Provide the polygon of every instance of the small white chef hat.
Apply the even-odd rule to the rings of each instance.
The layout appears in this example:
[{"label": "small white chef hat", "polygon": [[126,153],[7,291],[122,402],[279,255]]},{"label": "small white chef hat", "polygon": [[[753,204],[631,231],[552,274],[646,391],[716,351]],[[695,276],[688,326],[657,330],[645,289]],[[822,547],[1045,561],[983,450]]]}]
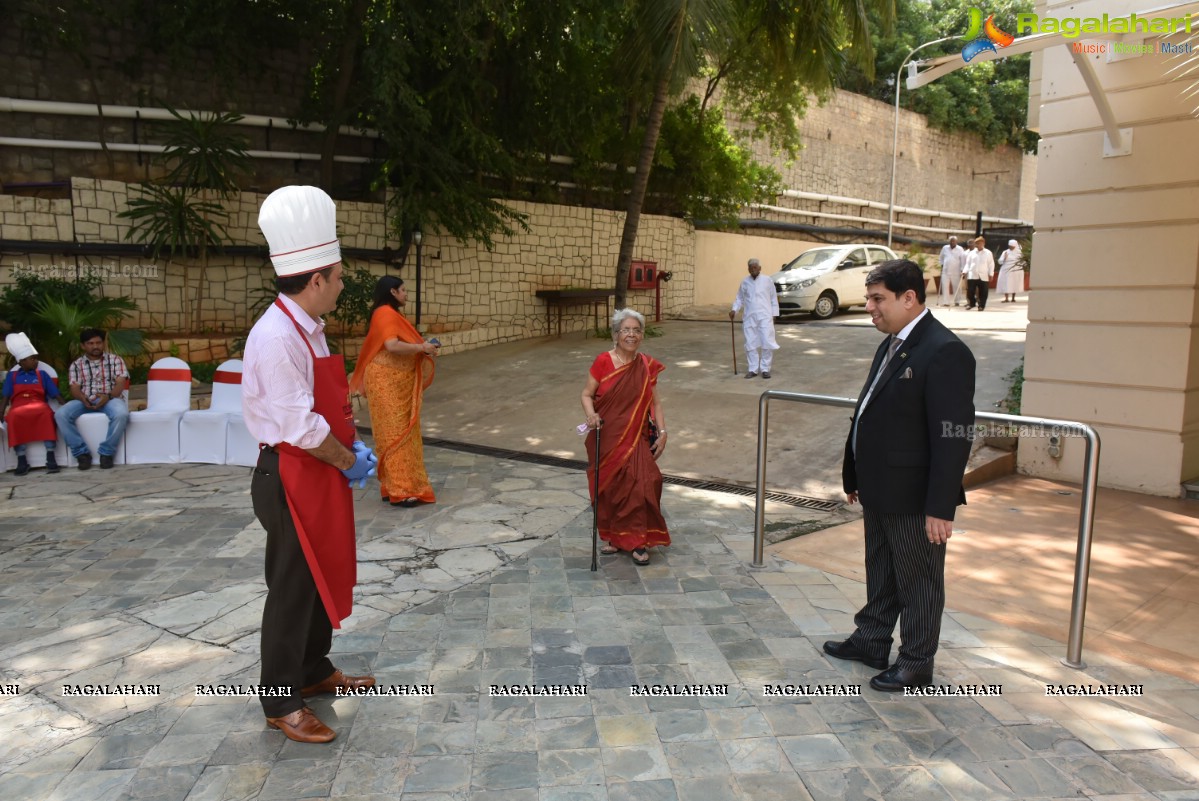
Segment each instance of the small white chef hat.
[{"label": "small white chef hat", "polygon": [[259,213],[258,223],[268,243],[271,260],[277,275],[281,277],[300,275],[331,267],[341,261],[340,248],[336,231],[336,207],[331,198],[319,188],[310,186],[287,186],[274,191],[264,200]]},{"label": "small white chef hat", "polygon": [[37,356],[38,353],[25,333],[9,333],[5,339],[5,345],[10,354],[18,361],[33,356]]}]

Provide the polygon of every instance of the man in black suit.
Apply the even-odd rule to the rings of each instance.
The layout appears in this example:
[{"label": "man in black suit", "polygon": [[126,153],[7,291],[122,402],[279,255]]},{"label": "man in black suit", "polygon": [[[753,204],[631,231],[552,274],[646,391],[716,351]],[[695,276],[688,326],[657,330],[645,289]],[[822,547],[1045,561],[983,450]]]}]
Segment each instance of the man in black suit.
[{"label": "man in black suit", "polygon": [[[969,454],[974,415],[975,361],[970,349],[926,310],[924,277],[917,265],[904,259],[882,263],[866,277],[867,308],[877,329],[889,335],[879,347],[855,411],[843,462],[843,485],[849,503],[862,501],[865,524],[867,603],[855,616],[856,631],[846,640],[825,642],[824,651],[837,658],[859,661],[883,671],[869,682],[876,690],[891,691],[931,684],[944,604],[945,546],[951,535],[956,506],[965,503],[962,479]],[[902,643],[895,663],[888,666],[893,632],[898,619]]]}]

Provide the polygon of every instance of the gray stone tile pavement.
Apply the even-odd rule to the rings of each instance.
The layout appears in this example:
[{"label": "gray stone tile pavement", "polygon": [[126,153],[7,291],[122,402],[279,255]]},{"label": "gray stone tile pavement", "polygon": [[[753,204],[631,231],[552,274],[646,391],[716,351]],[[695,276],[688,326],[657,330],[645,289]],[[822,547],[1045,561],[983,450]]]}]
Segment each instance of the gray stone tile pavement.
[{"label": "gray stone tile pavement", "polygon": [[[257,700],[196,696],[196,684],[256,684],[263,536],[250,510],[246,469],[166,465],[0,479],[6,514],[0,522],[0,681],[20,691],[0,697],[0,798],[62,800],[399,799],[403,801],[576,801],[879,799],[1199,799],[1199,685],[1091,654],[1089,671],[1061,667],[1062,644],[949,610],[936,675],[947,686],[1002,685],[1002,696],[900,697],[869,690],[870,669],[825,658],[821,642],[848,633],[865,588],[855,582],[785,561],[749,570],[751,508],[747,499],[669,486],[664,504],[675,542],[641,570],[624,557],[602,557],[600,572],[590,573],[590,514],[580,473],[430,448],[426,453],[440,503],[411,511],[380,504],[371,489],[358,493],[360,577],[355,614],[335,637],[335,661],[349,671],[371,670],[384,685],[435,685],[433,697],[317,698],[311,705],[340,735],[326,747],[293,743],[265,727]],[[1120,698],[1046,697],[1045,684],[1144,684],[1145,696]],[[489,693],[491,685],[586,685],[585,697],[501,697]],[[61,688],[86,684],[161,685],[158,696],[70,696]],[[773,685],[861,686],[861,696],[779,698],[765,694]],[[633,696],[631,686],[728,685],[728,696]]]}]

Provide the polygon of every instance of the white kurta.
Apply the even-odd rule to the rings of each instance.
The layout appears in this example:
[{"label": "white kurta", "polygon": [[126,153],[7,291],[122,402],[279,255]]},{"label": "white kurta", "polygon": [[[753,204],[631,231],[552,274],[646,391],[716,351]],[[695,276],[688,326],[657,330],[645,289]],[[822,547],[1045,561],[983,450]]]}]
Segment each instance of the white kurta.
[{"label": "white kurta", "polygon": [[760,273],[756,280],[748,275],[742,280],[732,307],[733,312],[743,311],[743,328],[749,372],[769,372],[772,361],[773,351],[779,348],[775,338],[773,320],[779,313],[776,289],[772,281]]},{"label": "white kurta", "polygon": [[946,304],[952,303],[961,278],[966,257],[966,251],[959,245],[952,248],[947,244],[941,249],[940,262],[942,268],[940,290],[941,303]]},{"label": "white kurta", "polygon": [[1016,266],[1022,254],[1009,248],[1001,254],[998,261],[1000,268],[997,283],[997,291],[1004,294],[1016,294],[1024,291],[1023,283],[1024,271]]}]

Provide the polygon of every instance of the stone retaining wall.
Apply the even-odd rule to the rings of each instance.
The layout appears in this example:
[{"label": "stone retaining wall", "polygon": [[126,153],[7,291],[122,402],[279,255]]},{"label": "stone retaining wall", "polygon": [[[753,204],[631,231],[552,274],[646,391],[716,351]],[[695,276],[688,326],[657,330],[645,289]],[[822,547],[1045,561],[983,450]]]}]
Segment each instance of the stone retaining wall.
[{"label": "stone retaining wall", "polygon": [[[422,247],[422,331],[438,334],[446,353],[547,334],[547,307],[534,293],[540,289],[612,287],[624,213],[585,208],[514,202],[513,209],[527,216],[529,230],[496,239],[494,250],[427,232]],[[151,332],[187,332],[179,337],[156,337],[166,343],[154,355],[166,355],[171,341],[179,342],[182,351],[206,354],[194,361],[221,360],[223,347],[205,344],[204,334],[244,335],[253,322],[254,311],[274,276],[268,262],[257,258],[211,254],[202,287],[203,299],[198,316],[194,312],[201,270],[198,260],[181,257],[173,261],[115,257],[19,253],[19,248],[0,254],[0,287],[12,283],[22,271],[66,279],[88,274],[100,277],[104,295],[131,297],[140,308],[127,324]],[[70,200],[45,200],[0,194],[0,229],[5,240],[101,244],[128,243],[129,222],[117,215],[127,207],[132,185],[123,182],[75,178]],[[673,314],[694,304],[695,235],[691,225],[678,219],[644,215],[634,258],[655,261],[675,277],[662,288],[662,314]],[[399,242],[388,236],[384,204],[339,201],[338,222],[343,247],[369,249],[398,248]],[[227,228],[232,245],[264,245],[255,220],[264,195],[246,192],[225,203],[230,215]],[[590,307],[572,307],[563,314],[563,331],[578,331],[593,327]],[[391,267],[410,287],[409,317],[415,315],[415,257],[411,251],[404,267]],[[652,317],[654,297],[652,289],[629,292],[630,304]],[[365,267],[378,277],[390,269],[385,264],[347,258],[348,266]]]}]

